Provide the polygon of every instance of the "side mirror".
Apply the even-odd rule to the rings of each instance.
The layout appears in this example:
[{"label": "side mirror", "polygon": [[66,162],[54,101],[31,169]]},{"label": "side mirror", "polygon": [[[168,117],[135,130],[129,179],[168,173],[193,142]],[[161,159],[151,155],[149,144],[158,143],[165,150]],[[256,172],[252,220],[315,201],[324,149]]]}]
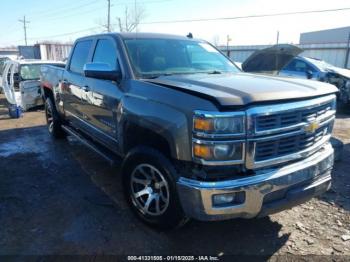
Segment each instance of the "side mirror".
[{"label": "side mirror", "polygon": [[112,69],[110,65],[106,63],[86,63],[84,66],[84,75],[87,77],[99,79],[116,81],[120,80],[121,76],[121,72],[117,70],[113,69]]},{"label": "side mirror", "polygon": [[306,73],[307,79],[312,79],[314,75],[312,71],[311,70],[307,70]]}]

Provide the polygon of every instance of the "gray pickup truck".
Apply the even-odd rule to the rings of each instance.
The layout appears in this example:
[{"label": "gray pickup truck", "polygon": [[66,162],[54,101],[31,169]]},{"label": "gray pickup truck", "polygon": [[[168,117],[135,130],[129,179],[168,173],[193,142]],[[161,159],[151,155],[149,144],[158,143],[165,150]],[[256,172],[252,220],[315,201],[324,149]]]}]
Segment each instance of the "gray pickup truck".
[{"label": "gray pickup truck", "polygon": [[46,102],[46,115],[49,133],[56,138],[72,135],[112,162],[119,160],[122,166],[121,177],[127,200],[134,212],[145,222],[156,227],[169,228],[181,225],[191,217],[202,221],[260,217],[283,210],[304,202],[330,188],[333,163],[333,149],[329,142],[335,117],[337,87],[325,83],[299,79],[292,79],[243,73],[226,57],[207,42],[186,37],[158,34],[133,33],[95,35],[78,39],[75,43],[65,69],[52,66],[43,66],[41,78],[42,93]]}]

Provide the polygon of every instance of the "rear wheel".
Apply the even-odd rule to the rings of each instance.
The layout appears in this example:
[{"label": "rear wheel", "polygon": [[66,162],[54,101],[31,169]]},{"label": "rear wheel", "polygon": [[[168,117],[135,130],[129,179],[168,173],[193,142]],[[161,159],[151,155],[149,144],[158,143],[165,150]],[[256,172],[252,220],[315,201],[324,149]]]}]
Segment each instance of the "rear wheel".
[{"label": "rear wheel", "polygon": [[49,133],[55,138],[61,138],[65,137],[65,133],[62,128],[61,126],[61,122],[57,111],[51,99],[49,98],[47,98],[45,102],[45,112],[46,120],[48,128]]},{"label": "rear wheel", "polygon": [[138,217],[151,226],[166,229],[178,227],[184,225],[187,219],[183,211],[177,194],[176,185],[177,174],[170,161],[159,152],[151,148],[142,148],[141,150],[137,150],[128,155],[123,169],[124,189],[127,200],[131,207]]}]

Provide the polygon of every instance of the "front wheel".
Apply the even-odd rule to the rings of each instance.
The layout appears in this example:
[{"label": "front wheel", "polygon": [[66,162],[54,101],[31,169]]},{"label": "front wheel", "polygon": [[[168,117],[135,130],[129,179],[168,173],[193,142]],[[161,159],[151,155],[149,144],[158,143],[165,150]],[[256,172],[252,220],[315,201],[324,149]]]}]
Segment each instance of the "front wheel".
[{"label": "front wheel", "polygon": [[178,196],[176,188],[176,182],[177,174],[170,161],[159,152],[151,148],[143,148],[139,150],[135,150],[128,155],[123,169],[124,189],[127,200],[132,209],[137,215],[143,221],[152,226],[166,229],[178,227],[184,225],[187,219],[182,209]]},{"label": "front wheel", "polygon": [[49,98],[48,97],[45,101],[45,115],[48,128],[48,130],[51,136],[55,138],[61,138],[65,137],[65,133],[62,128],[61,126],[61,122],[57,111],[51,99]]}]

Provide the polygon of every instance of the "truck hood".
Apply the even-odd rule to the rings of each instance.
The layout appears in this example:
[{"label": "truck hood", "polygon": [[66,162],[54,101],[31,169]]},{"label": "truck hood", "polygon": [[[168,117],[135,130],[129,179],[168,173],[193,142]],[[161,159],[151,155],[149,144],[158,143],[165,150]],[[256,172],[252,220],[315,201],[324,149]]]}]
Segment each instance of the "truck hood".
[{"label": "truck hood", "polygon": [[248,57],[242,65],[242,70],[246,72],[257,72],[274,73],[279,71],[291,61],[295,57],[304,51],[303,50],[294,45],[284,44],[278,44],[280,45],[275,45],[271,47],[255,51],[253,54]]},{"label": "truck hood", "polygon": [[339,90],[335,86],[321,82],[299,79],[295,79],[243,73],[237,73],[233,74],[223,74],[217,75],[201,74],[169,76],[163,76],[156,79],[143,79],[143,81],[178,90],[196,95],[200,97],[204,97],[208,98],[220,106],[242,106],[258,102],[276,101],[306,98],[335,93]]}]

